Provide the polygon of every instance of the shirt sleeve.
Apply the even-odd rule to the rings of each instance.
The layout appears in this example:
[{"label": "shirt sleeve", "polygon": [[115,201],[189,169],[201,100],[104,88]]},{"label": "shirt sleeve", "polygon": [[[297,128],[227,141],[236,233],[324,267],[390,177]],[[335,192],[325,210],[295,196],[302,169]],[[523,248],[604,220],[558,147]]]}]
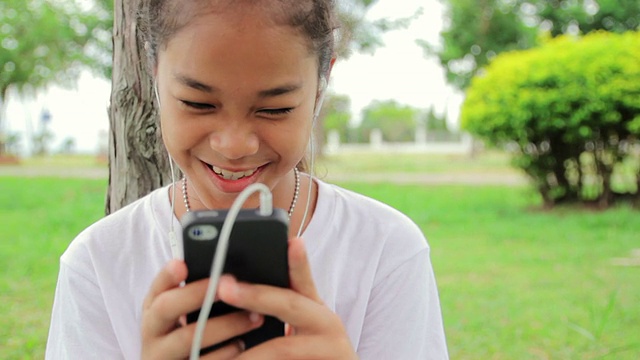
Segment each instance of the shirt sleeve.
[{"label": "shirt sleeve", "polygon": [[61,262],[60,269],[53,306],[52,315],[46,350],[45,359],[88,359],[92,358],[115,359],[122,359],[123,355],[118,347],[118,343],[103,300],[99,286],[85,275],[75,271],[63,262]]},{"label": "shirt sleeve", "polygon": [[429,255],[429,248],[426,247],[392,271],[373,288],[365,317],[362,335],[357,352],[362,360],[374,359],[387,360],[398,359],[431,359],[435,360],[448,359],[448,355],[436,283]]}]

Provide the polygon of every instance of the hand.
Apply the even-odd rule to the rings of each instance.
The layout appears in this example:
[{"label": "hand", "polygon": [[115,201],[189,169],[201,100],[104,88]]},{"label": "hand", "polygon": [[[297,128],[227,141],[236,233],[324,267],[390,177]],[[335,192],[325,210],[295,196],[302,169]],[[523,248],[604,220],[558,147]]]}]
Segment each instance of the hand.
[{"label": "hand", "polygon": [[346,332],[339,317],[323,304],[313,281],[309,264],[302,239],[294,238],[289,242],[289,270],[291,289],[285,289],[263,285],[242,283],[227,275],[221,278],[218,294],[221,300],[229,304],[252,312],[275,316],[290,326],[289,336],[276,338],[256,346],[239,355],[236,359],[357,359]]},{"label": "hand", "polygon": [[[196,323],[185,325],[185,315],[200,308],[204,299],[209,279],[200,280],[180,287],[180,283],[187,278],[187,269],[184,262],[173,260],[155,278],[143,304],[142,323],[142,359],[184,359],[189,357],[192,342],[194,335]],[[209,319],[203,335],[202,348],[217,344],[234,337],[245,333],[260,326],[263,321],[263,317],[255,313],[241,312],[234,313]],[[239,355],[242,350],[242,344],[232,343],[205,355],[201,359],[230,359]]]}]

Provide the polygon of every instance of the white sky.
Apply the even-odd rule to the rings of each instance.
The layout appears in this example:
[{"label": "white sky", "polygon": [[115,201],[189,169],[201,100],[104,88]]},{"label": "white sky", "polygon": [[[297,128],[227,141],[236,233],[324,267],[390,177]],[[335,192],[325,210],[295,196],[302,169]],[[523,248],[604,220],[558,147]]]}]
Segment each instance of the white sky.
[{"label": "white sky", "polygon": [[[439,113],[447,113],[455,127],[462,97],[446,84],[443,71],[436,58],[427,59],[422,48],[416,44],[415,39],[424,39],[433,44],[438,43],[438,36],[442,23],[442,6],[438,0],[380,0],[368,13],[369,19],[406,17],[412,15],[421,5],[424,9],[422,16],[412,22],[408,29],[389,32],[383,38],[385,46],[378,49],[374,55],[353,54],[347,61],[338,61],[333,70],[330,89],[337,93],[348,95],[351,99],[353,117],[358,120],[362,108],[374,100],[394,99],[400,103],[423,109],[434,106]],[[23,103],[8,98],[6,127],[9,131],[22,133],[21,145],[26,154],[30,145],[27,138],[40,127],[40,116],[42,109],[47,108],[52,115],[49,127],[55,137],[51,148],[55,151],[66,138],[74,138],[77,151],[95,153],[99,146],[100,132],[105,133],[108,128],[107,108],[110,95],[110,81],[84,74],[79,80],[75,89],[64,89],[54,86],[31,101]]]}]

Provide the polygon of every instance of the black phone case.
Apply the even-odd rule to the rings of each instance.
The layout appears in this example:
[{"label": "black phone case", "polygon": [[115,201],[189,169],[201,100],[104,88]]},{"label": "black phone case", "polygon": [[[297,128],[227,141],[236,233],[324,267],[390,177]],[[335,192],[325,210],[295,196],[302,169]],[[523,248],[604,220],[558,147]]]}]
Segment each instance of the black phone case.
[{"label": "black phone case", "polygon": [[[289,288],[288,260],[288,217],[284,210],[275,208],[271,216],[261,216],[256,209],[243,209],[239,213],[231,232],[227,255],[223,269],[223,273],[233,274],[239,281]],[[228,210],[189,211],[182,219],[184,260],[188,268],[187,283],[209,277],[220,231]],[[237,339],[241,339],[247,349],[275,337],[284,336],[284,323],[274,317],[265,316],[264,324],[259,328],[221,344],[204,349],[201,353],[206,353]],[[194,230],[197,234],[199,225],[212,225],[217,228],[218,234],[213,240],[199,240],[194,238]],[[219,301],[213,304],[209,318],[240,310]],[[187,315],[187,323],[196,322],[199,314],[199,310]]]}]

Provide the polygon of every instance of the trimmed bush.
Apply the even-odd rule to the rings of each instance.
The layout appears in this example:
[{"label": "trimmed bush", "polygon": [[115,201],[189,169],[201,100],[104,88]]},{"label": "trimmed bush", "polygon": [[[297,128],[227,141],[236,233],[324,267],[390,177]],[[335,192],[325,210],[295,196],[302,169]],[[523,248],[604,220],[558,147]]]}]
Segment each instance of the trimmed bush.
[{"label": "trimmed bush", "polygon": [[640,32],[630,32],[619,34],[597,32],[581,37],[562,36],[548,41],[541,46],[530,50],[504,53],[496,57],[483,74],[473,79],[461,112],[461,124],[464,129],[484,140],[487,144],[506,148],[514,152],[514,164],[522,169],[531,177],[547,206],[565,202],[595,202],[606,208],[618,197],[627,198],[640,206]]}]

